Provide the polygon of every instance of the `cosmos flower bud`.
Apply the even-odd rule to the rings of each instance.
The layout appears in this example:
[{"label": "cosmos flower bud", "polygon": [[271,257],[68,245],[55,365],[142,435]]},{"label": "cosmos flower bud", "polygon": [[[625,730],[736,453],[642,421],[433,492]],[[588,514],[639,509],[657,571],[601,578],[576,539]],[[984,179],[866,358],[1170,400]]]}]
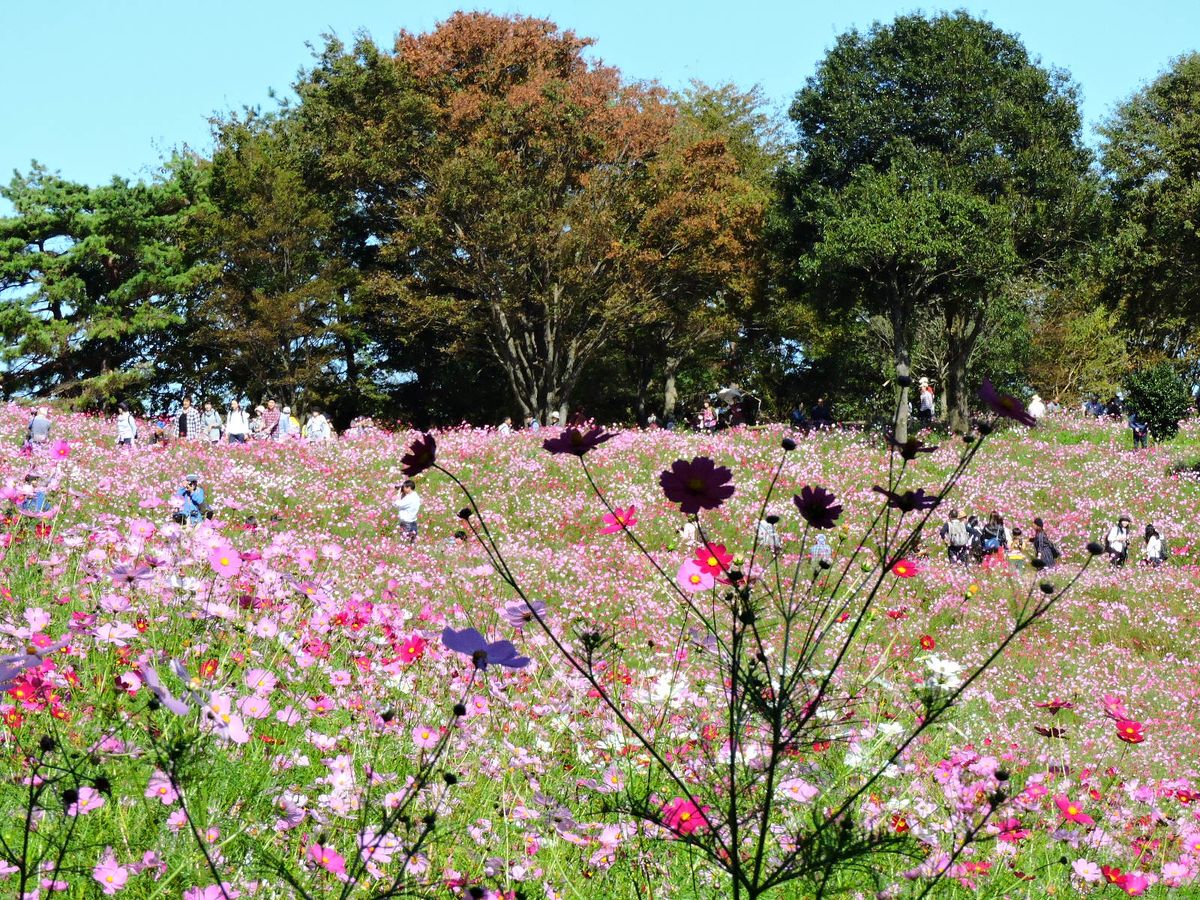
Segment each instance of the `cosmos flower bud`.
[{"label": "cosmos flower bud", "polygon": [[789,452],[795,450],[797,445],[793,439],[789,437],[784,437],[781,442],[782,449]]},{"label": "cosmos flower bud", "polygon": [[1092,556],[1099,556],[1104,552],[1102,544],[1094,541],[1088,543],[1086,546],[1087,552]]}]

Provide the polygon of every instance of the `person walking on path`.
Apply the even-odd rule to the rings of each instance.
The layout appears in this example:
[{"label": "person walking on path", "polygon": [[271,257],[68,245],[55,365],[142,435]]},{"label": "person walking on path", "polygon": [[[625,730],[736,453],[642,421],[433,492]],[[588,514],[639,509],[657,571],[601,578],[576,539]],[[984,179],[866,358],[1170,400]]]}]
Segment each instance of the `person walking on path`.
[{"label": "person walking on path", "polygon": [[202,426],[204,438],[214,444],[219,443],[222,437],[223,425],[220,414],[215,410],[211,402],[205,402],[202,418]]},{"label": "person walking on path", "polygon": [[968,555],[970,543],[970,535],[966,525],[957,509],[953,509],[950,514],[950,518],[939,530],[939,536],[947,543],[947,558],[950,563],[966,564],[968,560]]}]

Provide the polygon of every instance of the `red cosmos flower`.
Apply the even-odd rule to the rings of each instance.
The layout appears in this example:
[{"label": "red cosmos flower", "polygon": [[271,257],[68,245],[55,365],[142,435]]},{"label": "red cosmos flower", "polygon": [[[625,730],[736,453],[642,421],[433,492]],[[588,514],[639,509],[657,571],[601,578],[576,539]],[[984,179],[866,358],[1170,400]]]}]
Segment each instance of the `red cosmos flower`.
[{"label": "red cosmos flower", "polygon": [[14,730],[20,727],[23,722],[23,717],[20,711],[14,706],[10,706],[3,709],[3,721],[5,725]]},{"label": "red cosmos flower", "polygon": [[202,663],[199,669],[200,676],[210,680],[214,678],[218,669],[218,660],[215,658],[211,658]]},{"label": "red cosmos flower", "polygon": [[1101,872],[1107,883],[1123,887],[1127,877],[1119,868],[1102,865]]},{"label": "red cosmos flower", "polygon": [[604,526],[601,530],[600,534],[613,534],[637,523],[635,515],[637,506],[631,505],[627,509],[615,508],[612,513],[606,513],[603,517]]},{"label": "red cosmos flower", "polygon": [[1085,825],[1095,825],[1094,819],[1082,812],[1082,805],[1072,802],[1064,795],[1060,794],[1055,796],[1054,800],[1056,805],[1066,820],[1072,822]]},{"label": "red cosmos flower", "polygon": [[678,460],[673,463],[670,469],[661,473],[659,480],[665,495],[669,501],[679,504],[682,512],[686,514],[696,514],[701,509],[714,509],[721,505],[735,493],[735,486],[730,483],[733,473],[726,467],[717,465],[708,457],[695,457],[690,461]]},{"label": "red cosmos flower", "polygon": [[919,641],[921,648],[925,650],[931,650],[936,648],[936,641],[929,635],[922,635]]},{"label": "red cosmos flower", "polygon": [[411,444],[407,453],[401,460],[403,474],[410,478],[414,477],[432,466],[436,459],[436,441],[432,435],[425,433]]},{"label": "red cosmos flower", "polygon": [[666,827],[677,834],[683,836],[688,836],[699,830],[708,826],[706,815],[709,807],[698,808],[692,801],[677,796],[665,805],[662,812],[663,822]]},{"label": "red cosmos flower", "polygon": [[419,660],[423,655],[427,646],[427,640],[420,636],[414,634],[399,648],[400,658],[410,664]]},{"label": "red cosmos flower", "polygon": [[903,578],[911,578],[916,574],[917,570],[915,564],[907,560],[899,560],[893,566],[891,570],[894,575]]},{"label": "red cosmos flower", "polygon": [[1009,418],[1019,423],[1030,427],[1036,424],[1036,419],[1026,411],[1024,404],[1018,398],[998,393],[988,378],[984,378],[979,393],[980,399],[994,412],[1003,417]]},{"label": "red cosmos flower", "polygon": [[710,575],[719,576],[728,571],[733,561],[733,555],[727,551],[725,545],[709,543],[695,550],[694,562],[700,570]]},{"label": "red cosmos flower", "polygon": [[558,437],[544,439],[543,448],[553,454],[569,454],[581,457],[591,450],[615,436],[599,427],[595,427],[586,432],[582,432],[576,428],[568,428],[563,430]]},{"label": "red cosmos flower", "polygon": [[906,819],[903,815],[897,814],[893,814],[891,821],[891,827],[896,834],[905,834],[911,829]]},{"label": "red cosmos flower", "polygon": [[1124,742],[1132,744],[1137,744],[1143,742],[1145,738],[1143,724],[1137,721],[1126,719],[1116,721],[1116,728],[1118,737]]}]

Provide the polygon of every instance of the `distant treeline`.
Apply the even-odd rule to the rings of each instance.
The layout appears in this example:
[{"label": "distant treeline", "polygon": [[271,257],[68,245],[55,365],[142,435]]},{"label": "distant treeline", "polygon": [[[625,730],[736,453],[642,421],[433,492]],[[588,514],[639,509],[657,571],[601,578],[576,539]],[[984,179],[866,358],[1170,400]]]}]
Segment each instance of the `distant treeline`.
[{"label": "distant treeline", "polygon": [[1066,73],[1031,59],[1018,37],[959,12],[908,16],[842,35],[798,91],[784,123],[771,118],[757,89],[701,85],[674,95],[590,59],[589,41],[546,20],[460,12],[428,34],[401,33],[390,51],[363,37],[350,47],[330,37],[294,85],[297,99],[266,112],[253,108],[216,120],[211,158],[181,151],[151,183],[76,184],[36,165],[2,190],[17,212],[0,222],[0,392],[104,409],[124,400],[160,410],[182,391],[218,401],[272,396],[303,409],[320,406],[342,423],[359,414],[443,423],[582,409],[608,420],[681,415],[719,385],[738,381],[779,417],[797,400],[828,396],[842,418],[876,419],[896,404],[896,375],[927,376],[937,384],[944,419],[961,429],[979,380],[1064,403],[1117,391],[1129,373],[1168,361],[1190,384],[1200,364],[1200,54],[1182,56],[1103,123],[1098,155],[1082,139],[1077,87]]}]

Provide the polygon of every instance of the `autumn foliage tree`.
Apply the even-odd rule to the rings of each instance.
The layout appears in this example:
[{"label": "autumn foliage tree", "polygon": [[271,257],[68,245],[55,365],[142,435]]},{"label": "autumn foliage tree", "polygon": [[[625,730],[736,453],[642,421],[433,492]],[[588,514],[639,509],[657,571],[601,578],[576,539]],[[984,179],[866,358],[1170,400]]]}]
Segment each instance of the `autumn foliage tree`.
[{"label": "autumn foliage tree", "polygon": [[461,353],[482,346],[500,366],[514,398],[524,413],[541,415],[567,407],[590,360],[609,343],[623,321],[629,296],[623,288],[617,248],[636,229],[629,205],[670,136],[675,115],[659,90],[623,83],[616,70],[585,58],[590,42],[541,19],[458,12],[428,35],[401,33],[390,55],[364,39],[349,52],[334,42],[298,87],[304,120],[322,147],[318,176],[332,188],[355,197],[364,240],[377,249],[363,283],[387,327]]}]

